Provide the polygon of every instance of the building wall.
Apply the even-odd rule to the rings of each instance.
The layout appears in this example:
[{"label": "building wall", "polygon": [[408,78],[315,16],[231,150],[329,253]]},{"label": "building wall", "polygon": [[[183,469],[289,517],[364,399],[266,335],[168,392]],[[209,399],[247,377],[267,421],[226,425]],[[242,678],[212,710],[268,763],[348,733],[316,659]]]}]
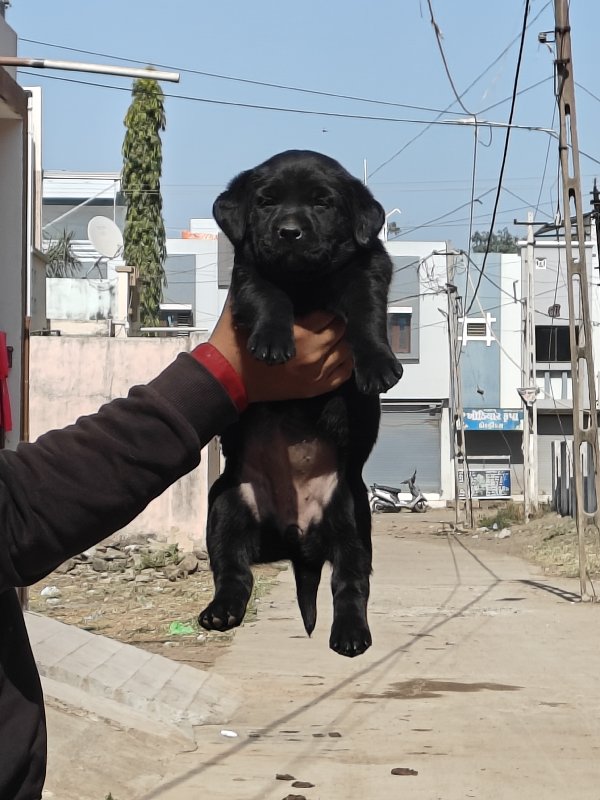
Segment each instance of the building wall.
[{"label": "building wall", "polygon": [[[392,259],[409,259],[401,263],[397,261],[390,295],[393,305],[405,306],[413,305],[415,310],[413,322],[416,328],[412,333],[418,337],[419,356],[417,360],[403,361],[404,374],[401,380],[381,398],[385,400],[447,399],[449,395],[449,368],[447,322],[440,310],[447,311],[447,298],[443,289],[447,281],[446,272],[446,255],[433,255],[434,252],[446,253],[447,242],[392,242],[386,242],[386,247]],[[407,266],[411,261],[415,263],[411,267]]]},{"label": "building wall", "polygon": [[[126,394],[131,386],[147,382],[173,361],[178,353],[190,349],[203,340],[204,336],[194,335],[190,337],[170,339],[66,337],[31,337],[30,423],[32,440],[47,431],[73,423],[79,416],[94,413],[104,403]],[[207,503],[209,460],[206,447],[200,466],[189,475],[185,476],[151,503],[142,514],[125,528],[125,532],[152,534],[171,543],[176,543],[184,550],[190,550],[193,543],[204,539]]]},{"label": "building wall", "polygon": [[47,296],[46,311],[48,318],[54,321],[53,328],[60,328],[60,320],[79,320],[84,321],[117,318],[117,280],[108,280],[76,278],[46,278],[46,285]]},{"label": "building wall", "polygon": [[14,449],[21,436],[22,415],[22,358],[25,305],[25,247],[24,182],[25,178],[24,133],[24,120],[1,118],[0,123],[0,185],[4,200],[0,204],[0,274],[1,278],[0,305],[0,330],[7,332],[7,344],[13,347],[13,358],[8,380],[8,386],[11,399],[13,430],[6,434],[5,445]]},{"label": "building wall", "polygon": [[[5,55],[16,56],[17,54],[17,34],[6,22],[2,15],[0,17],[0,52]],[[4,67],[4,70],[11,76],[13,80],[16,80],[16,67]]]},{"label": "building wall", "polygon": [[511,296],[514,292],[517,298],[521,298],[521,260],[519,254],[507,254],[502,256],[502,269],[500,279],[500,285],[503,291],[500,296],[501,308],[501,325],[500,336],[505,352],[501,353],[500,398],[500,408],[522,408],[522,402],[516,388],[521,386],[521,362],[522,322],[521,318],[522,307],[520,302],[511,302]]}]

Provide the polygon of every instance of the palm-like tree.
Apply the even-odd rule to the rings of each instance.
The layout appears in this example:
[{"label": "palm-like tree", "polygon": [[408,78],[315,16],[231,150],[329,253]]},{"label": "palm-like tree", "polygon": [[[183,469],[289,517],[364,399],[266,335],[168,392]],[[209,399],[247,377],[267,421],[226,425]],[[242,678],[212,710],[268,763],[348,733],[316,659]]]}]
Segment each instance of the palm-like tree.
[{"label": "palm-like tree", "polygon": [[57,239],[49,241],[46,251],[46,255],[48,259],[46,266],[46,276],[52,278],[71,278],[78,274],[81,267],[81,262],[75,254],[72,245],[74,233],[65,229]]},{"label": "palm-like tree", "polygon": [[166,236],[162,210],[160,183],[162,168],[162,146],[160,134],[165,128],[164,95],[157,81],[150,79],[138,79],[133,83],[132,101],[125,118],[126,132],[123,145],[122,189],[126,204],[126,216],[124,232],[124,258],[127,264],[137,268],[139,277],[139,305],[141,326],[156,327],[159,322],[159,305],[162,300],[162,289],[166,284],[164,266],[166,255]]}]

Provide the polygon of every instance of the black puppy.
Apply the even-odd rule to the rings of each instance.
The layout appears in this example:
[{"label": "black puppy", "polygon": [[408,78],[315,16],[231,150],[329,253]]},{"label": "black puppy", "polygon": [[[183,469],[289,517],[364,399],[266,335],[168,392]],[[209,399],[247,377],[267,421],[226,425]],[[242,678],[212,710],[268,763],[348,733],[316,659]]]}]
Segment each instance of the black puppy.
[{"label": "black puppy", "polygon": [[309,400],[254,404],[221,438],[227,467],[210,491],[207,542],[215,583],[215,597],[198,619],[205,629],[225,630],[241,624],[252,589],[251,564],[289,558],[294,566],[298,600],[307,633],[315,627],[317,591],[324,562],[331,561],[334,615],[329,646],[338,653],[353,657],[365,651],[372,642],[366,616],[371,568],[371,517],[361,470],[378,436],[379,394],[395,384],[403,372],[387,341],[387,294],[393,266],[378,236],[385,214],[368,189],[331,158],[311,151],[286,151],[235,177],[213,206],[214,218],[236,248],[230,293],[234,320],[249,331],[248,348],[258,359],[277,364],[294,356],[293,317],[318,309],[330,310],[346,321],[346,336],[353,349],[355,378],[330,394]]}]

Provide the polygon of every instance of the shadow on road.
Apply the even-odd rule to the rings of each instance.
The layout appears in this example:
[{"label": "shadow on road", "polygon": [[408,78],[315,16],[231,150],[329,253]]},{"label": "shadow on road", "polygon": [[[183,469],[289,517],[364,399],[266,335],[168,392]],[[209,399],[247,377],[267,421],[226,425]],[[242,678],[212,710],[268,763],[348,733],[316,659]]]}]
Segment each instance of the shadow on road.
[{"label": "shadow on road", "polygon": [[519,581],[521,583],[529,586],[533,588],[542,590],[548,592],[565,601],[572,603],[581,602],[581,598],[579,594],[570,591],[559,587],[528,579],[524,579]]},{"label": "shadow on road", "polygon": [[[459,566],[454,551],[454,545],[459,544],[481,567],[490,577],[490,583],[468,602],[464,604],[452,614],[428,623],[418,632],[410,636],[406,642],[388,653],[380,659],[350,675],[316,697],[274,720],[269,725],[261,727],[261,735],[266,735],[291,721],[310,708],[324,701],[344,688],[386,664],[391,666],[395,659],[420,642],[422,637],[442,628],[477,604],[504,581],[497,575],[456,536],[449,533],[447,540],[456,575],[455,583],[444,603],[440,604],[440,609],[448,605],[462,583]],[[228,750],[213,758],[158,786],[143,796],[142,800],[154,800],[160,797],[163,793],[180,785],[193,776],[199,775],[207,769],[225,761],[246,748],[255,744],[253,738],[235,744]],[[433,613],[433,619],[439,617],[438,613]],[[261,794],[255,800],[261,800]]]}]

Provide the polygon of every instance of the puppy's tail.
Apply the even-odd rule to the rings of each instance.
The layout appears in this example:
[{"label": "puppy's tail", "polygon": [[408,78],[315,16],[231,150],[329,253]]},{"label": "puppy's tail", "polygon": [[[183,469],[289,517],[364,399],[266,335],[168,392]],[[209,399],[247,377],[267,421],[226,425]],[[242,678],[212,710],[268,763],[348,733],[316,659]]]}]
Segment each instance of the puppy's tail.
[{"label": "puppy's tail", "polygon": [[312,634],[316,623],[317,613],[317,592],[321,576],[322,564],[317,565],[293,562],[296,583],[298,604],[300,609],[305,629],[309,636]]}]

